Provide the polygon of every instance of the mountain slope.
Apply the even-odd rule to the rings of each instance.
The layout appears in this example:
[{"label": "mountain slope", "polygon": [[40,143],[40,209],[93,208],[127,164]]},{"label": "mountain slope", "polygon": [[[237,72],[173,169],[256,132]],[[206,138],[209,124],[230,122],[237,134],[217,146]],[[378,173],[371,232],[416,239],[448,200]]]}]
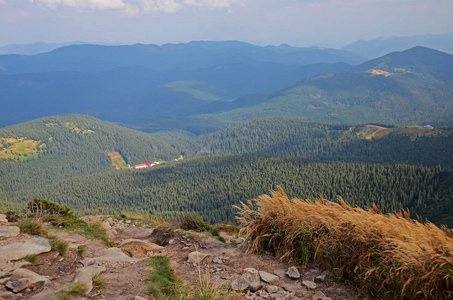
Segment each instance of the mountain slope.
[{"label": "mountain slope", "polygon": [[247,102],[247,98],[239,99],[230,104],[232,109],[215,115],[199,116],[205,120],[216,118],[226,122],[238,122],[259,117],[286,116],[312,122],[351,124],[377,123],[391,125],[406,125],[423,124],[444,125],[453,124],[453,56],[442,52],[420,47],[417,47],[400,53],[392,53],[378,59],[367,62],[348,71],[317,76],[303,80],[290,88],[271,94],[262,96],[258,104],[244,108],[234,109],[241,106],[241,102]]},{"label": "mountain slope", "polygon": [[374,40],[360,40],[350,44],[342,48],[344,50],[350,51],[369,58],[375,58],[394,51],[402,51],[417,46],[422,46],[440,50],[446,50],[453,51],[453,34],[445,34],[443,35],[421,35],[406,37],[397,37],[381,38]]},{"label": "mountain slope", "polygon": [[328,199],[335,200],[336,196],[340,195],[353,204],[365,207],[374,203],[387,211],[393,211],[408,207],[413,214],[420,214],[438,225],[440,220],[452,224],[451,213],[451,185],[453,178],[451,170],[438,167],[421,167],[398,165],[371,165],[352,163],[329,163],[312,161],[295,157],[249,156],[228,155],[230,156],[214,156],[191,159],[142,170],[125,170],[105,172],[64,180],[40,189],[28,190],[19,190],[8,198],[18,203],[36,196],[67,205],[81,213],[117,213],[121,211],[149,213],[156,215],[172,217],[190,213],[195,213],[212,222],[234,221],[234,210],[232,206],[256,197],[279,186],[284,187],[289,197],[314,198],[321,194]]},{"label": "mountain slope", "polygon": [[219,154],[250,154],[294,156],[331,161],[343,161],[373,163],[427,165],[435,166],[440,165],[453,167],[453,126],[429,128],[424,128],[420,126],[387,128],[380,126],[370,125],[353,127],[342,125],[332,125],[308,123],[294,119],[275,117],[254,120],[240,123],[223,130],[208,134],[197,136],[182,132],[163,132],[151,134],[156,138],[164,141],[178,149],[186,157]]},{"label": "mountain slope", "polygon": [[135,131],[89,117],[77,115],[63,115],[34,120],[29,122],[0,129],[0,200],[9,200],[11,195],[20,190],[39,188],[66,178],[116,169],[109,154],[114,154],[123,165],[128,164],[143,163],[147,160],[169,160],[179,157],[179,153],[174,149],[144,133]]}]

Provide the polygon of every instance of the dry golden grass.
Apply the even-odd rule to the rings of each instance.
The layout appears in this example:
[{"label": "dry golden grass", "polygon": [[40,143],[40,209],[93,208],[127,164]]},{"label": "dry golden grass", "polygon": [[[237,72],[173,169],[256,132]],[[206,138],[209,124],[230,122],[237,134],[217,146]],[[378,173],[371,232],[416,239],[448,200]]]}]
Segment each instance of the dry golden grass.
[{"label": "dry golden grass", "polygon": [[453,242],[451,231],[446,228],[441,229],[431,223],[422,224],[409,218],[409,212],[385,215],[374,207],[367,210],[351,207],[340,198],[340,203],[334,203],[321,198],[314,201],[297,199],[289,200],[283,190],[280,188],[270,196],[264,195],[240,207],[240,222],[245,225],[244,232],[251,241],[249,252],[259,252],[265,250],[270,250],[283,259],[293,260],[303,264],[314,262],[332,271],[339,278],[349,283],[361,293],[377,298],[388,299],[453,299]]}]

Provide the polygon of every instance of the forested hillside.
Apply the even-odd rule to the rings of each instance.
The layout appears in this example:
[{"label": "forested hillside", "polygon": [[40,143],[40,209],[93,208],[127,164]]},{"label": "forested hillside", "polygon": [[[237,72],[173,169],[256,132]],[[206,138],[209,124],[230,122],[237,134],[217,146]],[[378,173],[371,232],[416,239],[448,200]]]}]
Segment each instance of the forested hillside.
[{"label": "forested hillside", "polygon": [[358,124],[375,123],[398,126],[431,124],[432,125],[451,125],[453,118],[453,55],[422,47],[417,47],[401,52],[395,52],[374,60],[366,62],[348,71],[336,73],[325,74],[305,79],[286,89],[270,94],[262,96],[261,100],[250,104],[247,98],[235,100],[231,104],[231,109],[212,115],[198,116],[203,120],[210,120],[217,119],[226,122],[235,123],[260,117],[283,116],[297,118],[305,121],[335,124]]},{"label": "forested hillside", "polygon": [[253,120],[241,123],[211,134],[196,136],[186,132],[164,132],[152,134],[156,138],[164,141],[176,148],[186,157],[217,154],[262,154],[286,156],[294,156],[331,161],[342,161],[389,164],[394,163],[435,166],[439,164],[443,166],[453,166],[453,126],[446,127],[424,128],[420,126],[388,128],[374,125],[352,127],[344,125],[333,125],[309,123],[294,119],[276,117]]},{"label": "forested hillside", "polygon": [[23,198],[12,199],[11,195],[19,195],[21,191],[39,188],[62,179],[77,176],[115,169],[109,154],[114,152],[119,153],[126,164],[142,163],[148,160],[167,160],[179,157],[179,153],[174,149],[144,133],[138,132],[86,116],[76,115],[62,115],[37,120],[0,129],[0,201],[16,201]]},{"label": "forested hillside", "polygon": [[70,179],[39,189],[32,189],[9,194],[9,206],[16,209],[23,206],[23,202],[38,197],[68,205],[79,213],[117,213],[123,211],[149,213],[154,215],[173,216],[191,213],[195,213],[212,222],[235,220],[233,206],[273,190],[279,186],[283,187],[290,197],[315,198],[321,193],[325,198],[333,200],[339,195],[354,205],[367,206],[375,203],[386,211],[393,211],[408,207],[413,214],[420,214],[433,222],[453,224],[451,216],[452,208],[453,178],[451,170],[438,167],[421,167],[398,165],[370,165],[359,163],[329,163],[313,161],[295,157],[255,156],[244,156],[230,155],[197,158],[142,170],[124,170],[99,173]]}]

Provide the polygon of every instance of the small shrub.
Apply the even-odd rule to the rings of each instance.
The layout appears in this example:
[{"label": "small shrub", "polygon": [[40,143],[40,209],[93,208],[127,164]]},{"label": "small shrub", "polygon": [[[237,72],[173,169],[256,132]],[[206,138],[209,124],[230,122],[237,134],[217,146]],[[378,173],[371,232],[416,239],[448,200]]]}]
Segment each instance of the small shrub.
[{"label": "small shrub", "polygon": [[78,248],[78,252],[80,257],[83,257],[86,251],[86,249],[84,245],[79,245]]},{"label": "small shrub", "polygon": [[21,232],[27,233],[33,235],[42,236],[46,236],[47,232],[46,228],[39,222],[34,220],[28,219],[25,220],[17,223],[16,225],[20,228]]},{"label": "small shrub", "polygon": [[92,278],[93,286],[102,291],[105,291],[107,285],[106,281],[104,277],[100,275],[96,275]]},{"label": "small shrub", "polygon": [[199,217],[194,215],[186,215],[182,217],[181,224],[181,228],[185,230],[193,230],[202,232],[205,231],[210,231],[212,227],[210,224],[204,221]]},{"label": "small shrub", "polygon": [[60,291],[54,296],[56,296],[58,300],[66,300],[71,299],[71,296],[77,296],[82,295],[86,292],[87,288],[86,285],[81,282],[76,282],[78,283],[71,283],[67,285]]},{"label": "small shrub", "polygon": [[4,214],[6,215],[6,219],[10,222],[17,222],[19,219],[20,218],[18,213],[14,211],[10,210],[9,210]]},{"label": "small shrub", "polygon": [[27,255],[23,258],[27,261],[33,264],[36,264],[38,260],[38,258],[37,254],[30,254],[28,255]]},{"label": "small shrub", "polygon": [[67,242],[60,239],[57,236],[53,235],[48,235],[47,238],[49,239],[52,250],[57,250],[60,255],[62,256],[66,255],[68,247],[68,243]]}]

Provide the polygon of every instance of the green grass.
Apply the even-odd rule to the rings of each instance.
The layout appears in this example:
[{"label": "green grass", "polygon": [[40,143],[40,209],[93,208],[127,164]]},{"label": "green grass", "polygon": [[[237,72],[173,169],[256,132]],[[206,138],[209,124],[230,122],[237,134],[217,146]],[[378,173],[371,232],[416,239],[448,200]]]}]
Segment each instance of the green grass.
[{"label": "green grass", "polygon": [[149,273],[149,277],[151,281],[151,283],[147,285],[147,291],[154,297],[158,299],[164,299],[168,297],[168,299],[177,299],[186,292],[183,287],[181,279],[171,270],[170,265],[170,259],[165,256],[154,256],[145,260],[145,264],[146,264],[154,269]]},{"label": "green grass", "polygon": [[86,285],[81,282],[76,282],[78,283],[71,283],[63,287],[63,289],[56,293],[55,297],[59,300],[68,300],[73,298],[70,296],[79,296],[83,294],[84,294],[87,289]]},{"label": "green grass", "polygon": [[28,255],[27,255],[23,258],[27,261],[33,264],[36,264],[38,262],[38,258],[37,254],[30,254]]},{"label": "green grass", "polygon": [[96,275],[92,278],[93,286],[96,288],[101,291],[105,291],[106,289],[107,284],[105,278],[102,276],[100,275]]},{"label": "green grass", "polygon": [[20,232],[27,233],[33,235],[39,236],[43,236],[43,237],[47,235],[47,231],[45,227],[39,222],[31,219],[26,219],[15,224],[20,228]]},{"label": "green grass", "polygon": [[57,236],[53,235],[48,235],[47,238],[49,239],[52,250],[56,250],[62,256],[66,255],[68,248],[68,244],[67,242],[60,239]]},{"label": "green grass", "polygon": [[84,245],[79,245],[78,248],[78,252],[80,257],[83,257],[86,251],[86,249]]}]

